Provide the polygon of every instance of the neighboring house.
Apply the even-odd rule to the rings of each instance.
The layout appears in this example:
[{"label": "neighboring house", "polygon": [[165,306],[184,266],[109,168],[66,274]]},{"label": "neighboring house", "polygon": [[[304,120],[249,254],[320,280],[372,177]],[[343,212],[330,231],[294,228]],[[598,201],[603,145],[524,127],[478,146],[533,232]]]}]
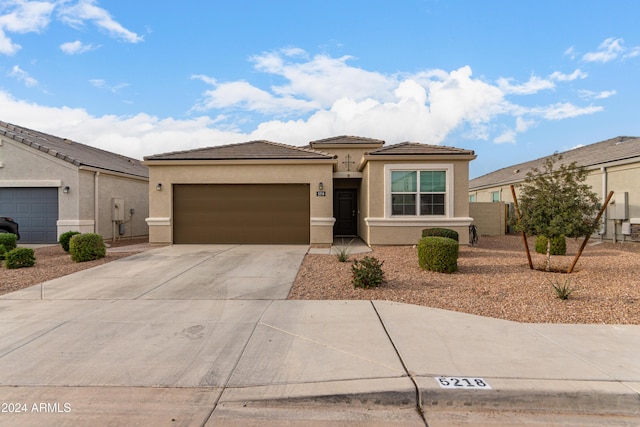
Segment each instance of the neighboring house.
[{"label": "neighboring house", "polygon": [[21,243],[55,243],[64,231],[95,232],[101,234],[106,239],[134,236],[149,235],[145,219],[148,215],[148,168],[139,161],[72,141],[10,124],[0,121],[0,215],[12,217],[20,224]]},{"label": "neighboring house", "polygon": [[[570,163],[574,161],[588,169],[590,173],[586,181],[603,202],[609,192],[614,190],[614,197],[605,214],[605,221],[600,233],[604,238],[610,239],[631,238],[640,240],[640,138],[622,136],[559,153],[563,156],[562,163]],[[514,202],[509,185],[522,183],[528,172],[535,168],[542,170],[544,163],[550,156],[507,167],[469,181],[469,202],[505,202],[508,206]],[[473,203],[469,210],[474,211]]]},{"label": "neighboring house", "polygon": [[468,170],[469,162],[476,157],[473,151],[449,147],[411,143],[404,143],[383,147],[385,141],[351,136],[341,136],[312,142],[303,148],[267,141],[257,141],[148,156],[144,163],[150,167],[150,216],[148,220],[151,243],[295,243],[321,245],[332,244],[335,236],[360,237],[369,245],[402,244],[417,244],[423,228],[446,227],[458,230],[462,244],[468,242]]}]

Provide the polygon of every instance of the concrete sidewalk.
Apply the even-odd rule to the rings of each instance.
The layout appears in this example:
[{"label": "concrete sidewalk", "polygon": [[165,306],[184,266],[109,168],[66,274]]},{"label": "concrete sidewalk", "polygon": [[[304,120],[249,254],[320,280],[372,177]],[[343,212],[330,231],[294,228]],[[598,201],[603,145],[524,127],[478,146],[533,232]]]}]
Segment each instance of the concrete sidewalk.
[{"label": "concrete sidewalk", "polygon": [[188,245],[158,248],[0,297],[0,401],[7,409],[0,414],[0,425],[208,425],[418,425],[640,425],[640,326],[524,324],[385,301],[285,301],[306,250],[305,246],[280,246]]}]

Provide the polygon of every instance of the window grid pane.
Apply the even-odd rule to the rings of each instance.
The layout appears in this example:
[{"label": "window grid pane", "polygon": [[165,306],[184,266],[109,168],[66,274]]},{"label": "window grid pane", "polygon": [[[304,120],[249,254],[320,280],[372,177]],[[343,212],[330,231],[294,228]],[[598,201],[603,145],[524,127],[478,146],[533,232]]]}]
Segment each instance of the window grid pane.
[{"label": "window grid pane", "polygon": [[421,194],[420,201],[420,209],[421,215],[445,215],[445,194]]},{"label": "window grid pane", "polygon": [[398,192],[417,192],[417,175],[416,171],[392,171],[392,187],[391,191],[395,193]]},{"label": "window grid pane", "polygon": [[420,171],[420,192],[446,192],[446,171]]},{"label": "window grid pane", "polygon": [[416,215],[416,196],[412,194],[392,194],[392,215]]}]

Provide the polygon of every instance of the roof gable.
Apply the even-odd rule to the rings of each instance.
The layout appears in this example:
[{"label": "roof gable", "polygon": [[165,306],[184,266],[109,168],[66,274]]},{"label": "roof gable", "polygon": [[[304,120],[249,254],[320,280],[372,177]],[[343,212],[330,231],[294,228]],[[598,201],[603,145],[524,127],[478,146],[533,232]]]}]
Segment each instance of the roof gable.
[{"label": "roof gable", "polygon": [[148,168],[138,160],[62,138],[0,121],[0,135],[43,152],[79,167],[87,166],[130,175],[148,178]]},{"label": "roof gable", "polygon": [[308,144],[312,147],[316,145],[376,145],[381,146],[385,144],[384,140],[375,139],[363,137],[343,135],[341,136],[332,137],[319,140],[312,141]]},{"label": "roof gable", "polygon": [[[614,138],[569,150],[558,154],[563,155],[562,163],[571,163],[575,161],[579,166],[590,167],[596,167],[603,164],[637,158],[640,162],[640,137],[619,136]],[[470,189],[474,189],[519,182],[525,179],[528,172],[535,168],[542,168],[546,160],[552,155],[530,161],[506,167],[471,180],[469,184]]]},{"label": "roof gable", "polygon": [[145,160],[244,160],[295,159],[306,160],[319,159],[332,159],[336,156],[312,149],[294,146],[262,140],[241,143],[210,147],[146,156]]},{"label": "roof gable", "polygon": [[426,144],[411,142],[403,142],[397,144],[391,145],[369,152],[369,156],[384,155],[474,155],[474,151],[458,148],[446,146]]}]

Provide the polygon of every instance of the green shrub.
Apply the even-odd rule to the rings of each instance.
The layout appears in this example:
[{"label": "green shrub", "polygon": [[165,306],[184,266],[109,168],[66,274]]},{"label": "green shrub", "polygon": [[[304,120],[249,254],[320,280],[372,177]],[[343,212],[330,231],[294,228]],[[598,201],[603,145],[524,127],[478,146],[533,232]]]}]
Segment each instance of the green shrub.
[{"label": "green shrub", "polygon": [[5,255],[7,251],[4,245],[2,244],[0,244],[0,260],[4,260],[5,259]]},{"label": "green shrub", "polygon": [[458,270],[457,262],[459,251],[459,246],[458,242],[450,238],[434,236],[428,236],[421,239],[418,243],[418,254],[419,264],[423,269],[436,272],[451,273]]},{"label": "green shrub", "polygon": [[458,233],[454,230],[449,229],[445,228],[430,228],[422,230],[422,237],[434,236],[439,237],[444,237],[452,239],[459,242],[459,237]]},{"label": "green shrub", "polygon": [[17,235],[10,233],[0,233],[0,244],[4,246],[6,250],[6,251],[10,251],[16,248],[17,246]]},{"label": "green shrub", "polygon": [[14,269],[33,266],[35,263],[35,255],[33,249],[29,248],[15,248],[5,254],[5,260],[6,268],[10,269]]},{"label": "green shrub", "polygon": [[77,262],[82,262],[94,260],[102,258],[106,255],[106,249],[101,235],[94,233],[88,233],[84,234],[80,234],[72,236],[69,243],[69,251],[73,260]]},{"label": "green shrub", "polygon": [[[566,241],[565,236],[559,236],[551,239],[550,255],[566,255]],[[535,252],[542,254],[547,254],[547,237],[541,235],[536,237],[535,244]]]},{"label": "green shrub", "polygon": [[362,287],[364,288],[377,287],[385,281],[384,277],[384,273],[382,269],[383,262],[380,262],[377,258],[366,256],[361,261],[354,260],[352,267],[352,273],[353,283],[355,287]]},{"label": "green shrub", "polygon": [[80,232],[76,231],[68,231],[62,234],[61,234],[59,238],[59,242],[65,252],[69,252],[69,243],[71,238],[75,235],[81,234]]}]

